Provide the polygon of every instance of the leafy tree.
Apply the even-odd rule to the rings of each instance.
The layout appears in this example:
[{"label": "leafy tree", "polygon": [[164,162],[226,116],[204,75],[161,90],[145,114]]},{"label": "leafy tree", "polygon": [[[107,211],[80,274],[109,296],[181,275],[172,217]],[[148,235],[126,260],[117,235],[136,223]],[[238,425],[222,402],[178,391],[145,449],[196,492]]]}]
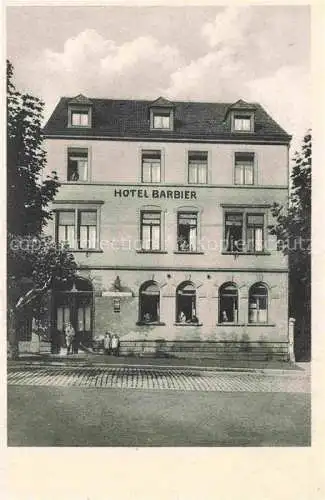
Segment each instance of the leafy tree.
[{"label": "leafy tree", "polygon": [[13,66],[7,60],[7,200],[8,213],[7,220],[8,233],[21,235],[26,234],[38,234],[51,216],[47,207],[48,203],[53,199],[59,188],[58,178],[55,172],[42,179],[42,173],[46,163],[46,153],[42,146],[43,138],[41,132],[42,115],[44,104],[40,99],[29,94],[24,94],[16,90],[13,81]]},{"label": "leafy tree", "polygon": [[296,332],[295,343],[297,359],[310,359],[311,329],[311,178],[312,156],[312,138],[310,130],[304,137],[300,153],[296,152],[294,158],[294,165],[291,176],[291,183],[290,198],[288,208],[274,203],[272,211],[277,221],[275,225],[271,227],[270,233],[277,236],[278,246],[288,258],[289,262],[289,314],[296,319]]},{"label": "leafy tree", "polygon": [[18,330],[21,318],[29,314],[33,316],[39,322],[46,311],[46,304],[42,299],[46,291],[50,289],[55,280],[66,281],[71,281],[76,274],[76,264],[73,256],[66,247],[58,246],[49,236],[36,236],[32,235],[18,236],[8,235],[8,266],[11,271],[8,277],[8,319],[10,327],[9,332],[9,356],[15,359],[18,355]]},{"label": "leafy tree", "polygon": [[52,216],[47,204],[55,197],[60,186],[55,172],[43,179],[43,171],[46,164],[46,152],[42,147],[43,139],[41,131],[42,114],[44,105],[40,99],[17,91],[13,82],[13,67],[7,60],[7,224],[8,236],[7,240],[8,292],[8,327],[9,355],[13,358],[18,357],[18,332],[20,316],[31,314],[39,318],[42,313],[42,295],[51,286],[53,279],[68,279],[74,275],[76,268],[73,256],[66,248],[57,247],[51,238],[42,236],[42,230]]}]

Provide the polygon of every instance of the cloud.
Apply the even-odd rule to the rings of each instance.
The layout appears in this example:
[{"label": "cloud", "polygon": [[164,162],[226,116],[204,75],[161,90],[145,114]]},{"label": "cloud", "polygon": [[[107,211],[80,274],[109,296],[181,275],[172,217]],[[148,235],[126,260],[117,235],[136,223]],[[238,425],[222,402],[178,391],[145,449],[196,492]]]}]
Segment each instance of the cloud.
[{"label": "cloud", "polygon": [[240,81],[239,76],[244,69],[244,67],[234,51],[231,48],[225,47],[218,50],[208,53],[173,72],[170,77],[171,83],[165,92],[170,98],[212,100],[220,101],[234,100],[240,96]]},{"label": "cloud", "polygon": [[[115,41],[107,39],[92,29],[88,29],[65,41],[62,52],[45,49],[35,61],[30,61],[31,71],[29,75],[30,83],[52,109],[59,97],[63,95],[75,95],[82,93],[91,96],[125,98],[129,97],[146,98],[150,96],[154,98],[158,97],[163,87],[169,84],[170,75],[175,69],[184,64],[177,48],[166,44],[162,44],[152,36],[141,36],[119,45]],[[43,75],[39,82],[35,82],[34,74]]]},{"label": "cloud", "polygon": [[293,151],[300,147],[301,140],[306,132],[311,126],[311,79],[309,71],[305,67],[299,66],[286,66],[278,69],[275,73],[268,76],[249,81],[246,84],[250,100],[260,102],[269,111],[272,116],[288,133],[293,135],[292,150]]},{"label": "cloud", "polygon": [[246,6],[238,7],[231,6],[226,8],[215,16],[215,21],[204,24],[201,31],[202,35],[206,40],[210,47],[216,47],[222,45],[226,45],[237,46],[243,43],[248,32],[251,18],[251,8]]}]

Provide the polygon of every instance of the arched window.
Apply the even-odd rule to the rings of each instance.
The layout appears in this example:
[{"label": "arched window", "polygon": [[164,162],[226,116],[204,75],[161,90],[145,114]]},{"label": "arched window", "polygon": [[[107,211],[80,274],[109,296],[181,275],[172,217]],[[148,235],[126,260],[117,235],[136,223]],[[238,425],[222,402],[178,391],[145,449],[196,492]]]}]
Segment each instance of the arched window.
[{"label": "arched window", "polygon": [[159,322],[160,314],[160,293],[158,285],[154,281],[150,281],[143,284],[140,288],[140,292],[139,296],[140,300],[140,310],[139,308],[140,316],[140,321],[146,323],[152,323]]},{"label": "arched window", "polygon": [[249,291],[249,323],[266,323],[268,314],[268,293],[267,289],[265,285],[261,283],[256,283],[252,285]]},{"label": "arched window", "polygon": [[219,323],[238,323],[238,291],[236,285],[233,283],[225,283],[220,287],[219,292]]},{"label": "arched window", "polygon": [[186,281],[181,283],[177,288],[176,295],[176,322],[181,323],[188,323],[197,324],[198,320],[196,310],[196,291],[194,285],[190,281]]}]

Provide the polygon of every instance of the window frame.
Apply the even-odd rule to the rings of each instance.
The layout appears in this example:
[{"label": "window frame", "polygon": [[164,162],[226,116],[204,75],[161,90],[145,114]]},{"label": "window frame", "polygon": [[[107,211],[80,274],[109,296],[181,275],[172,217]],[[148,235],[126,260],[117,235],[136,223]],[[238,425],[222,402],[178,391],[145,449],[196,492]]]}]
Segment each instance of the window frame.
[{"label": "window frame", "polygon": [[[174,112],[173,108],[162,108],[156,107],[158,108],[151,108],[150,111],[150,130],[163,131],[170,131],[174,130]],[[169,126],[167,127],[163,127],[155,126],[155,118],[158,117],[169,117]]]},{"label": "window frame", "polygon": [[[87,129],[92,127],[92,111],[91,106],[78,106],[70,105],[68,108],[68,127],[71,128]],[[88,116],[87,125],[77,124],[73,124],[73,115],[75,114],[80,114],[78,115],[87,114]]]},{"label": "window frame", "polygon": [[[162,237],[163,235],[162,230],[163,218],[161,209],[140,209],[140,234],[141,252],[148,253],[154,253],[156,252],[161,253],[163,250],[163,244]],[[146,214],[159,214],[159,224],[143,224],[143,216]],[[159,249],[153,249],[152,246],[153,239],[152,238],[152,226],[159,227]],[[144,239],[143,236],[143,226],[150,226],[150,248],[148,249],[143,246]]]},{"label": "window frame", "polygon": [[[145,326],[146,325],[154,325],[161,324],[160,320],[161,314],[161,297],[160,288],[157,282],[153,280],[149,280],[142,283],[139,288],[139,299],[138,316],[138,320],[137,324]],[[155,286],[159,292],[153,295],[158,296],[157,307],[157,319],[151,321],[147,321],[144,319],[143,304],[143,295],[146,295],[145,291],[151,286]]]},{"label": "window frame", "polygon": [[[209,182],[209,152],[206,150],[188,150],[187,153],[187,183],[194,186],[197,185],[207,185]],[[191,166],[190,159],[190,155],[196,155],[194,154],[200,155],[198,154],[202,154],[206,155],[206,159],[204,164],[205,166],[205,182],[191,182],[190,179],[190,170]],[[198,163],[196,166],[196,177],[198,180]]]},{"label": "window frame", "polygon": [[[67,160],[66,167],[66,181],[70,184],[75,183],[79,184],[86,183],[90,182],[91,156],[91,147],[87,146],[79,145],[77,146],[68,146],[66,149],[66,162]],[[71,153],[78,152],[78,150],[81,152],[87,152],[87,175],[85,180],[69,180],[68,176],[69,170],[69,156]]]},{"label": "window frame", "polygon": [[[249,133],[254,132],[254,112],[250,111],[242,110],[233,110],[231,114],[231,131],[233,132],[246,134]],[[240,120],[239,119],[243,120],[245,119],[249,120],[250,125],[249,129],[236,128],[236,120]]]},{"label": "window frame", "polygon": [[[269,321],[269,305],[270,307],[269,300],[269,291],[267,285],[263,282],[259,281],[254,283],[250,286],[248,293],[248,325],[267,325]],[[266,309],[260,309],[258,305],[259,304],[259,300],[258,300],[256,309],[257,313],[256,318],[258,319],[255,321],[251,321],[251,314],[250,316],[251,308],[251,298],[253,297],[257,297],[258,299],[262,297],[265,299],[266,303]],[[258,286],[263,286],[265,290],[265,295],[254,294],[252,293],[252,289]],[[266,312],[266,316],[264,321],[260,321],[258,320],[259,316],[259,311],[261,310],[265,310]]]},{"label": "window frame", "polygon": [[[52,210],[55,215],[55,240],[56,244],[61,244],[59,237],[59,214],[63,212],[74,212],[74,247],[68,247],[69,251],[76,252],[85,252],[85,253],[101,251],[100,246],[100,216],[101,212],[99,204],[78,204],[78,206],[71,206],[71,204],[66,203],[62,203],[62,205],[57,206]],[[96,230],[95,247],[91,247],[87,248],[81,247],[80,239],[81,217],[82,212],[96,212]]]},{"label": "window frame", "polygon": [[[199,247],[198,243],[199,233],[199,213],[198,211],[182,210],[181,209],[177,211],[176,220],[176,227],[177,235],[176,233],[177,241],[177,252],[180,253],[188,254],[193,253],[197,253]],[[182,250],[179,245],[180,245],[179,241],[180,235],[179,237],[180,216],[184,215],[183,216],[185,215],[189,218],[195,218],[192,216],[195,216],[196,222],[196,227],[195,225],[196,233],[195,238],[196,242],[195,249]]]},{"label": "window frame", "polygon": [[[227,281],[227,282],[222,283],[219,287],[218,292],[218,323],[216,324],[223,325],[238,325],[240,324],[239,319],[239,307],[240,303],[239,290],[238,286],[236,283]],[[223,289],[230,285],[233,287],[236,292],[237,309],[236,320],[234,321],[222,321],[222,311],[221,302],[222,298],[226,296],[227,295],[223,294]],[[231,296],[230,293],[229,296]]]},{"label": "window frame", "polygon": [[[140,152],[141,172],[141,183],[148,184],[161,184],[163,181],[163,157],[162,150],[160,149],[146,149],[142,148]],[[143,170],[144,162],[144,155],[148,154],[148,156],[151,152],[153,154],[158,152],[160,156],[159,161],[159,174],[160,180],[158,181],[152,181],[152,165],[151,163],[150,167],[150,178],[151,180],[147,181],[144,180]]]},{"label": "window frame", "polygon": [[[223,206],[223,246],[222,253],[232,255],[269,255],[270,253],[267,249],[267,239],[268,217],[268,211],[269,207],[261,206],[246,206],[244,207],[239,205],[237,206]],[[227,250],[226,229],[226,218],[228,214],[242,215],[243,226],[242,235],[243,246],[243,250],[237,250],[235,251],[231,250]],[[248,250],[247,228],[248,228],[247,220],[250,215],[254,216],[255,215],[263,216],[264,223],[262,232],[263,246],[262,250]]]},{"label": "window frame", "polygon": [[[255,152],[244,150],[246,151],[235,151],[233,155],[233,166],[234,170],[233,177],[233,181],[234,185],[238,186],[249,187],[253,186],[257,184],[257,157]],[[237,155],[250,156],[252,157],[252,183],[246,183],[245,181],[246,175],[246,171],[244,174],[244,182],[242,183],[236,181],[236,171],[238,167],[237,164],[236,157]]]},{"label": "window frame", "polygon": [[[195,312],[194,316],[198,319],[198,298],[197,289],[194,283],[190,280],[185,280],[180,282],[176,288],[175,301],[176,301],[175,306],[175,326],[202,326],[202,323],[199,322],[199,320],[196,322],[186,320],[182,321],[179,320],[181,311],[181,308],[179,302],[179,297],[180,293],[185,287],[189,285],[193,287],[192,293],[188,293],[188,296],[194,297],[194,312]],[[192,315],[193,313],[193,298],[192,300]]]}]

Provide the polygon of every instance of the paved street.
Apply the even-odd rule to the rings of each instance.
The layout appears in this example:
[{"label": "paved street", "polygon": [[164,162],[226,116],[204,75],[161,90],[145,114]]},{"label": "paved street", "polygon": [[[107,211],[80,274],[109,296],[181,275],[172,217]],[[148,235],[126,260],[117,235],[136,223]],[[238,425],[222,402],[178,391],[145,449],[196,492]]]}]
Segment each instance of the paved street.
[{"label": "paved street", "polygon": [[14,366],[8,370],[8,446],[306,446],[310,445],[310,398],[309,375],[303,371],[281,372],[221,372],[190,368],[124,367],[106,367]]},{"label": "paved street", "polygon": [[85,387],[150,390],[197,391],[242,392],[271,392],[300,393],[309,392],[310,388],[309,380],[303,372],[290,372],[286,374],[249,372],[244,373],[232,372],[220,372],[191,369],[154,368],[118,367],[91,368],[71,367],[52,367],[13,368],[8,371],[8,385],[23,385],[67,387]]}]

